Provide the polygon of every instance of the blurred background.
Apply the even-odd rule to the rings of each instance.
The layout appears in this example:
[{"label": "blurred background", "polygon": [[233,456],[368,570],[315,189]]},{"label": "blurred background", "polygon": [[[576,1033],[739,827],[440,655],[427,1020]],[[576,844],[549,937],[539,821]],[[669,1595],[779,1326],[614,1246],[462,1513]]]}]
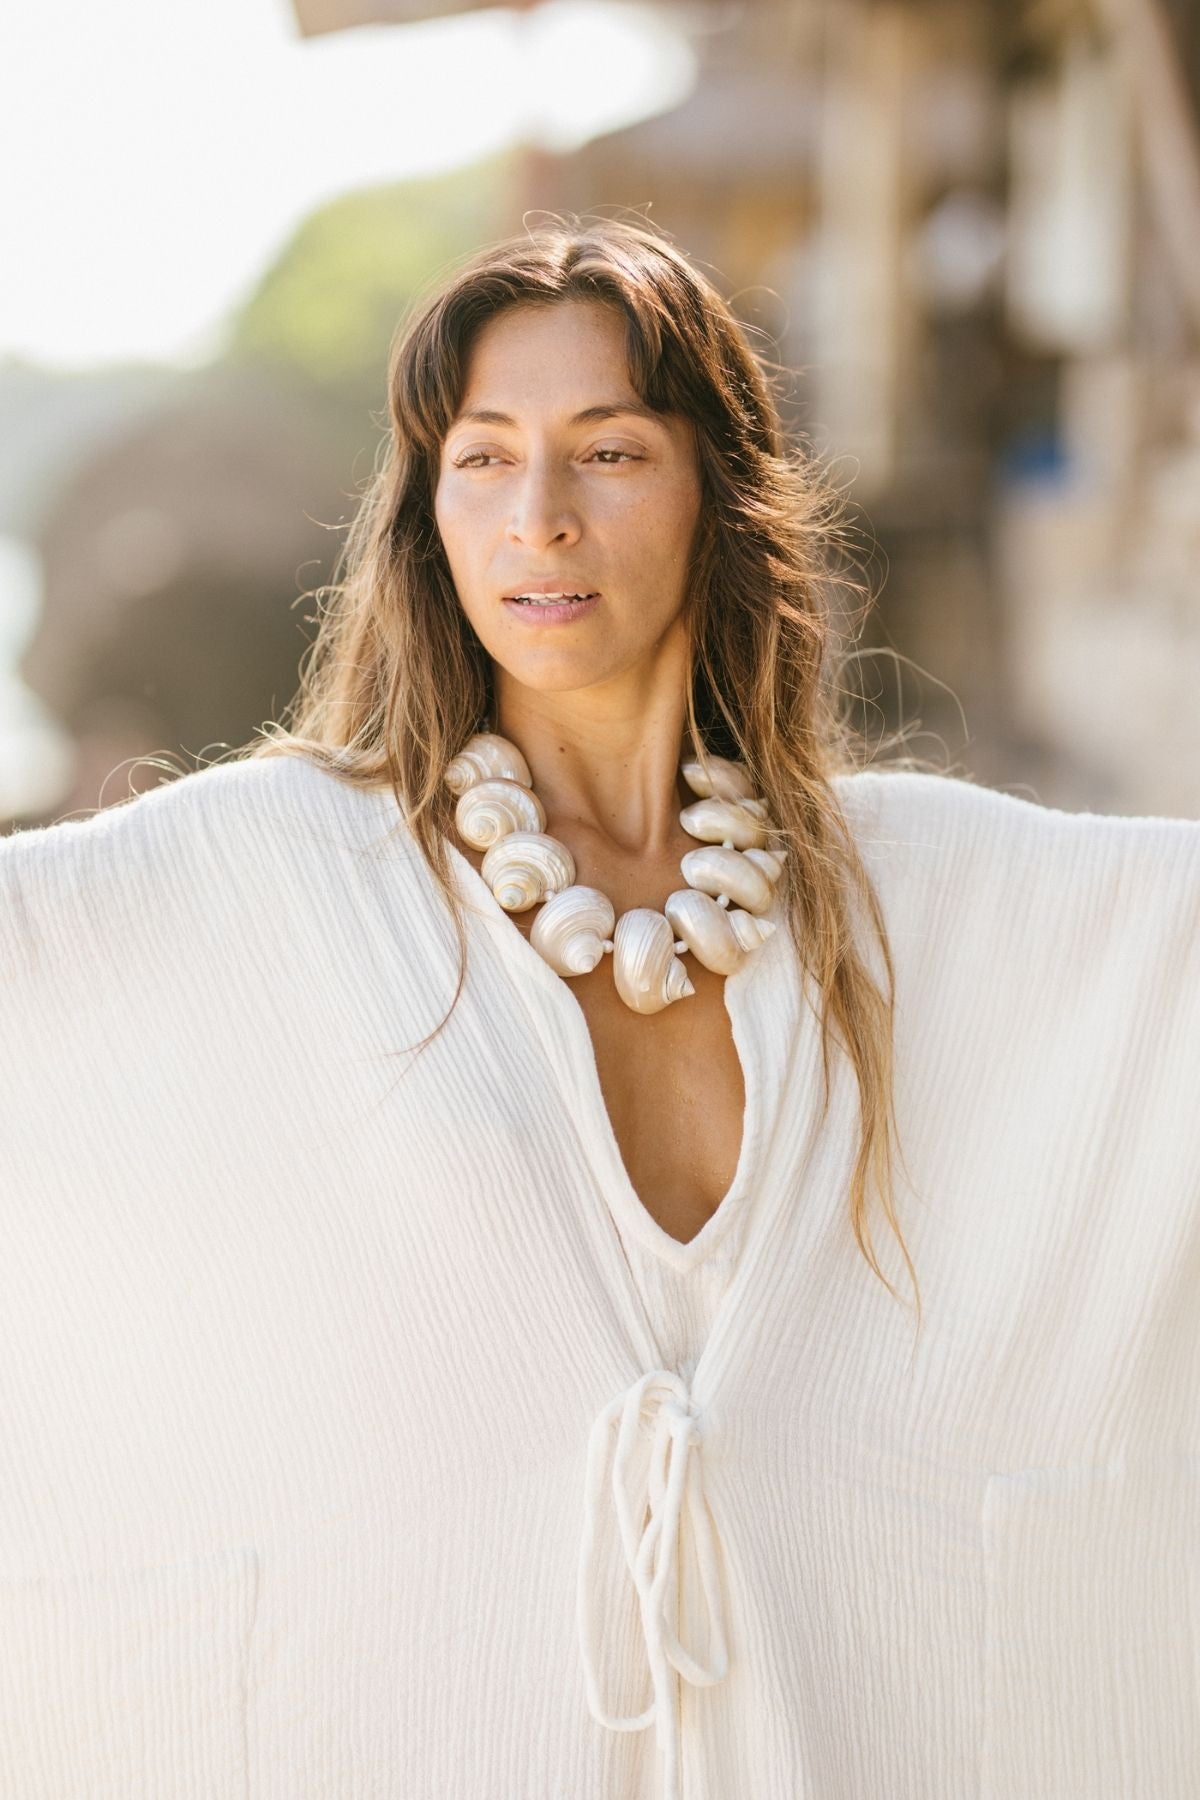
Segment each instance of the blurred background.
[{"label": "blurred background", "polygon": [[704,267],[767,352],[792,370],[787,425],[822,455],[860,520],[876,600],[852,677],[858,718],[872,741],[904,725],[915,755],[1066,808],[1200,818],[1200,8],[1190,0],[562,0],[499,7],[444,0],[110,0],[102,9],[42,0],[8,19],[0,68],[0,238],[7,252],[0,290],[0,831],[112,803],[165,777],[153,755],[185,768],[242,741],[290,701],[315,619],[310,591],[328,580],[384,427],[387,347],[410,299],[457,257],[548,212],[638,209]]}]

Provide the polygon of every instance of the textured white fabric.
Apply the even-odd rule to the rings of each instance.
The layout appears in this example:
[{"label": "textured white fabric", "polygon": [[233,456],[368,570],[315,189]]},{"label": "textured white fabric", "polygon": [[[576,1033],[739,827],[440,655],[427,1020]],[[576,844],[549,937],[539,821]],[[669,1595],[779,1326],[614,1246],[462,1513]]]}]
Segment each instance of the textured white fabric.
[{"label": "textured white fabric", "polygon": [[[457,855],[454,871],[471,910],[469,979],[449,1026],[413,1057],[453,995],[453,930],[387,789],[361,794],[303,761],[226,763],[90,818],[0,839],[0,1792],[6,1800],[1120,1800],[1195,1800],[1200,1780],[1200,823],[1064,813],[943,777],[873,771],[837,783],[884,908],[897,966],[897,1203],[926,1303],[923,1336],[862,1262],[846,1214],[858,1125],[853,1073],[839,1056],[823,1123],[818,1013],[785,929],[725,985],[746,1087],[745,1133],[731,1192],[691,1244],[663,1234],[632,1190],[605,1110],[583,1011]],[[876,1213],[880,1260],[904,1294],[900,1252]]]}]

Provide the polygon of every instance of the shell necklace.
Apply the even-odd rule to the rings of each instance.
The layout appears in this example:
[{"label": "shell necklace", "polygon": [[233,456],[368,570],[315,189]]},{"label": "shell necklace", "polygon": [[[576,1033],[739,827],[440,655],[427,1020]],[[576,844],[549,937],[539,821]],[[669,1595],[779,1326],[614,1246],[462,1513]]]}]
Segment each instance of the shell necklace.
[{"label": "shell necklace", "polygon": [[614,906],[598,888],[575,884],[575,863],[568,846],[545,832],[546,812],[532,789],[532,776],[521,750],[499,734],[483,731],[472,736],[446,769],[444,781],[456,798],[455,825],[464,842],[484,853],[481,873],[501,907],[511,914],[541,904],[528,941],[559,975],[567,978],[592,971],[605,954],[612,954],[615,986],[622,1000],[637,1013],[652,1014],[695,991],[680,956],[689,951],[707,968],[724,976],[734,972],[777,927],[766,917],[787,851],[766,849],[770,826],[765,803],[756,797],[744,765],[709,755],[706,770],[698,760],[681,763],[683,779],[699,800],[680,810],[680,823],[701,845],[680,859],[686,887],[669,895],[662,911],[638,906],[616,918]]}]

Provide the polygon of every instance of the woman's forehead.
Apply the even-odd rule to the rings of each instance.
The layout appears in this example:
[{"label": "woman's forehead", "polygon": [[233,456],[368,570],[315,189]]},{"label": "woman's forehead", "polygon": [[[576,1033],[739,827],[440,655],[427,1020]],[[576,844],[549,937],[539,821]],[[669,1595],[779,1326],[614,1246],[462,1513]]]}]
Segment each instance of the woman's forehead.
[{"label": "woman's forehead", "polygon": [[[515,306],[486,321],[477,334],[466,359],[463,404],[491,405],[496,394],[555,392],[566,396],[603,380],[606,393],[637,401],[629,376],[623,320],[612,309],[588,302],[571,301],[549,306]],[[505,410],[502,398],[494,402]]]},{"label": "woman's forehead", "polygon": [[695,424],[683,415],[651,407],[638,393],[629,374],[625,318],[615,304],[576,297],[551,303],[519,302],[490,318],[476,333],[464,366],[462,388],[457,409],[446,427],[446,436],[472,427],[514,430],[530,427],[576,430],[612,422],[612,427],[655,431],[690,442]]}]

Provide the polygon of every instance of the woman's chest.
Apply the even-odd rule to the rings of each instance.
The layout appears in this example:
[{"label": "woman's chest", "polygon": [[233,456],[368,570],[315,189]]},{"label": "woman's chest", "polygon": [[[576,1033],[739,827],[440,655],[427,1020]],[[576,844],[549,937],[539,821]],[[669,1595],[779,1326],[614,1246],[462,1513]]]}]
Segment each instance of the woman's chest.
[{"label": "woman's chest", "polygon": [[[733,1184],[741,1152],[747,1111],[744,1074],[726,1001],[726,981],[689,956],[685,964],[694,991],[653,1014],[636,1013],[621,999],[615,984],[611,956],[604,956],[594,970],[580,976],[554,978],[572,995],[583,1015],[601,1094],[582,1082],[574,1097],[579,1109],[605,1114],[589,1120],[594,1130],[611,1128],[630,1186],[645,1212],[675,1241],[689,1243],[712,1217]],[[643,898],[632,885],[610,881],[618,914]],[[536,910],[508,915],[513,934],[530,940]],[[482,858],[472,851],[467,858],[478,871]]]},{"label": "woman's chest", "polygon": [[631,1185],[643,1207],[663,1230],[679,1242],[688,1242],[705,1226],[732,1185],[742,1144],[745,1106],[744,1080],[724,1000],[724,979],[699,968],[688,970],[696,991],[654,1015],[637,1015],[619,999],[607,961],[573,986],[590,1034],[605,1108]]}]

